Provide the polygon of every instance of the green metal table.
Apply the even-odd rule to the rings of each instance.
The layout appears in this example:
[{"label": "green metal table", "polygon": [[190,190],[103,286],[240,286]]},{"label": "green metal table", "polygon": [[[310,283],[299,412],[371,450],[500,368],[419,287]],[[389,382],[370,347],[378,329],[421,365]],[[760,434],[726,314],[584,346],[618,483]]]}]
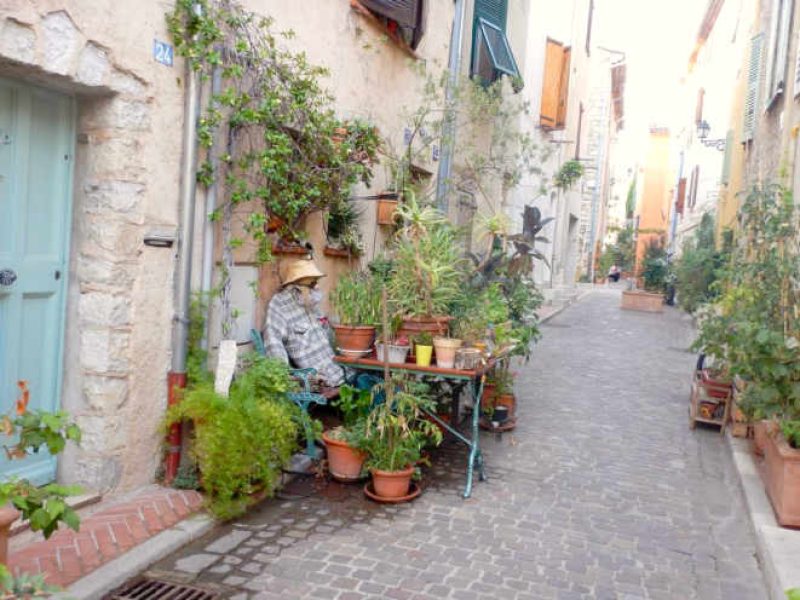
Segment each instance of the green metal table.
[{"label": "green metal table", "polygon": [[[414,363],[389,363],[388,367],[391,372],[400,371],[424,377],[440,377],[453,382],[458,389],[466,386],[473,399],[473,406],[470,438],[457,429],[458,419],[458,394],[454,395],[452,410],[453,416],[451,423],[445,422],[434,413],[424,411],[428,416],[457,439],[466,445],[469,450],[464,498],[469,498],[472,490],[473,474],[477,466],[480,481],[486,480],[482,455],[480,447],[479,422],[481,411],[480,404],[487,372],[493,368],[495,362],[491,360],[476,370],[447,369],[435,366],[419,366]],[[357,370],[384,372],[385,367],[384,363],[374,358],[354,358],[338,356],[334,360],[342,366]]]}]

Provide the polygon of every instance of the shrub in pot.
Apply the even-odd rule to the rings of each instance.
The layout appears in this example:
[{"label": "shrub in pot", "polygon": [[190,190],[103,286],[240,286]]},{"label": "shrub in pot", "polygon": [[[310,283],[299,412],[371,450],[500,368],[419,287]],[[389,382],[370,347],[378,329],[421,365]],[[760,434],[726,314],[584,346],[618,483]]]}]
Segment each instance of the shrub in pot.
[{"label": "shrub in pot", "polygon": [[461,251],[457,243],[456,233],[444,214],[432,207],[419,205],[411,193],[397,211],[405,224],[398,232],[392,244],[393,258],[391,277],[388,281],[389,302],[393,313],[401,316],[404,322],[397,333],[412,336],[424,330],[436,335],[446,334],[449,306],[462,292],[463,281]]},{"label": "shrub in pot", "polygon": [[330,299],[339,320],[338,324],[331,325],[335,332],[337,346],[343,350],[358,351],[366,351],[370,349],[374,340],[376,325],[379,321],[380,309],[380,288],[378,283],[370,272],[361,271],[350,273],[341,277],[338,281],[336,286],[330,294]]},{"label": "shrub in pot", "polygon": [[352,482],[360,479],[366,455],[362,449],[365,423],[365,419],[373,402],[370,390],[360,390],[348,385],[342,385],[339,390],[339,397],[330,404],[342,413],[343,424],[331,430],[324,432],[322,438],[327,450],[328,469],[333,478],[342,482]]},{"label": "shrub in pot", "polygon": [[297,447],[301,421],[306,418],[296,406],[286,398],[286,393],[296,387],[289,373],[288,366],[282,361],[253,354],[244,358],[245,370],[232,384],[227,398],[216,393],[212,383],[204,382],[187,391],[181,402],[167,410],[164,427],[186,420],[192,421],[194,425],[190,451],[200,469],[207,506],[217,518],[228,519],[244,513],[248,507],[262,498],[273,494],[280,482],[282,466],[286,465]]},{"label": "shrub in pot", "polygon": [[431,362],[433,350],[433,338],[430,332],[424,331],[415,337],[415,346],[414,344],[416,364],[419,366],[429,366]]},{"label": "shrub in pot", "polygon": [[383,386],[386,397],[385,401],[374,408],[366,419],[365,434],[365,446],[368,456],[366,464],[372,474],[374,494],[384,498],[401,498],[408,495],[412,478],[424,447],[431,443],[438,445],[442,439],[442,433],[435,424],[424,418],[423,408],[434,411],[435,403],[425,394],[428,387],[408,379],[392,378]]},{"label": "shrub in pot", "polygon": [[433,337],[433,343],[436,354],[436,365],[442,368],[453,368],[454,366],[456,351],[462,346],[462,340],[453,338],[439,337]]}]

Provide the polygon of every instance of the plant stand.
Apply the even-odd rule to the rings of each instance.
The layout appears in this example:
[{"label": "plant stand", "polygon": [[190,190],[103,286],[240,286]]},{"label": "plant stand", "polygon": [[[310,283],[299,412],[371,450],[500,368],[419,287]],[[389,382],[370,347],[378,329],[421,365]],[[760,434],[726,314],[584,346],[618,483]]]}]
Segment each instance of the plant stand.
[{"label": "plant stand", "polygon": [[631,310],[645,312],[663,312],[664,296],[661,294],[657,294],[641,291],[622,291],[621,308],[627,310]]},{"label": "plant stand", "polygon": [[730,418],[732,399],[732,386],[705,381],[703,379],[701,371],[696,371],[691,388],[689,412],[689,420],[690,428],[695,429],[697,422],[719,426],[723,435]]}]

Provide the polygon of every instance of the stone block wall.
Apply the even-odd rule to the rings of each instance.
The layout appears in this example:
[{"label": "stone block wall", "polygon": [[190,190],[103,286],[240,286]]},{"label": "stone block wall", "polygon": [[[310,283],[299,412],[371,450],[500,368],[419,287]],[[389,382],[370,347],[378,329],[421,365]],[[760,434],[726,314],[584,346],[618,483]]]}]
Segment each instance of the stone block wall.
[{"label": "stone block wall", "polygon": [[11,2],[0,23],[0,75],[67,93],[75,98],[77,136],[75,146],[72,235],[68,276],[62,407],[74,415],[84,432],[80,449],[70,448],[59,462],[59,480],[102,491],[127,489],[152,481],[160,451],[158,424],[165,406],[172,302],[174,250],[157,250],[143,246],[143,236],[150,228],[175,228],[178,216],[177,196],[182,120],[182,88],[175,82],[180,71],[154,63],[150,55],[154,33],[165,40],[163,6],[153,1],[128,6],[102,1],[96,2]]}]

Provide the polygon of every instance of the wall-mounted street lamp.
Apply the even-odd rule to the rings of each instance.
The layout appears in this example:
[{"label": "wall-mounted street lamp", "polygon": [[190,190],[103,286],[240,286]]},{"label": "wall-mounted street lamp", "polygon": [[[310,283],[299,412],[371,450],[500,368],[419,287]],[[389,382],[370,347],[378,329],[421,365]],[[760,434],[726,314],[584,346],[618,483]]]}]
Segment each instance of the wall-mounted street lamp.
[{"label": "wall-mounted street lamp", "polygon": [[711,128],[707,121],[702,120],[697,123],[697,135],[701,142],[707,147],[713,147],[720,151],[725,151],[726,143],[727,140],[723,138],[719,139],[708,139]]}]

